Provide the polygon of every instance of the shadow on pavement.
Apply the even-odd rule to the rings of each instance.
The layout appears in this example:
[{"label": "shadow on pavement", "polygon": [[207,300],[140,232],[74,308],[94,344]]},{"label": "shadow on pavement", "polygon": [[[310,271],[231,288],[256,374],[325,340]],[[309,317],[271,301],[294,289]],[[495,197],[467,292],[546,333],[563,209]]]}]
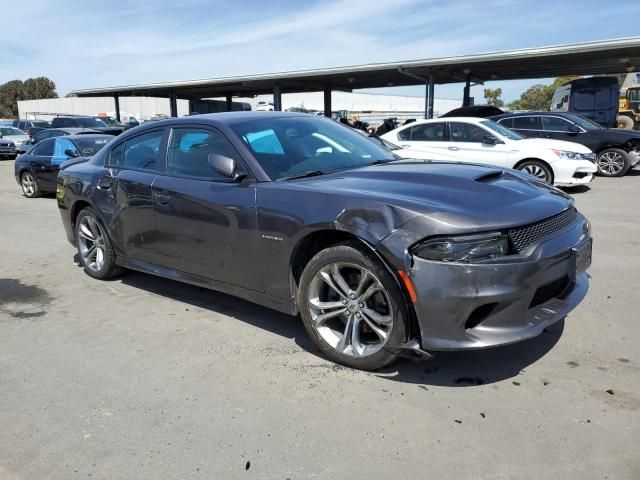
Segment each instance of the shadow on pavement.
[{"label": "shadow on pavement", "polygon": [[[564,319],[547,329],[538,337],[511,345],[483,350],[460,352],[437,352],[432,360],[414,361],[402,358],[389,367],[370,374],[388,380],[413,384],[461,387],[489,384],[517,376],[524,369],[545,355],[560,340],[564,327]],[[119,278],[122,283],[145,291],[217,313],[226,315],[273,333],[292,339],[301,348],[319,358],[323,358],[309,338],[299,317],[292,317],[226,294],[146,274],[130,271]]]},{"label": "shadow on pavement", "polygon": [[461,387],[475,386],[494,383],[517,376],[523,370],[540,359],[553,348],[560,338],[564,329],[564,319],[544,330],[539,336],[528,340],[505,346],[479,350],[455,352],[436,352],[432,360],[416,362],[405,360],[400,361],[387,368],[377,372],[382,378],[405,383],[440,386]]}]

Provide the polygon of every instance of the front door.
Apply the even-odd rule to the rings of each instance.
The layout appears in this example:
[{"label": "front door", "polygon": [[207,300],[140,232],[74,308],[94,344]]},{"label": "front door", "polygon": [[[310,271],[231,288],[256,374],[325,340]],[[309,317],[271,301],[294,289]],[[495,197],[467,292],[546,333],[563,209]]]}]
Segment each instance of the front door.
[{"label": "front door", "polygon": [[216,128],[203,127],[174,127],[170,134],[165,173],[153,183],[154,204],[159,242],[162,246],[162,265],[180,271],[229,284],[244,286],[257,291],[263,291],[260,273],[257,267],[257,229],[255,184],[251,180],[234,181],[213,171],[208,164],[208,155],[218,154],[233,158],[241,164],[240,156],[228,140]]},{"label": "front door", "polygon": [[[449,140],[447,143],[449,152],[458,159],[465,162],[511,168],[510,159],[512,148],[507,145],[497,138],[489,131],[475,124],[459,122],[449,122]],[[492,137],[497,140],[497,143],[487,143],[484,141],[485,137]]]},{"label": "front door", "polygon": [[32,171],[41,190],[48,191],[56,191],[56,178],[58,170],[58,166],[51,163],[54,152],[55,139],[49,139],[38,144],[29,154]]}]

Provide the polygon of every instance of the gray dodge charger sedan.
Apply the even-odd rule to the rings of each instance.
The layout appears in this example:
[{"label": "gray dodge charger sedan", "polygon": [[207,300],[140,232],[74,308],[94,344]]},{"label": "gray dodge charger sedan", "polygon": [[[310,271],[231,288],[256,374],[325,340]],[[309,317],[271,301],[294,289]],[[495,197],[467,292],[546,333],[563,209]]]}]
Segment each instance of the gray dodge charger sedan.
[{"label": "gray dodge charger sedan", "polygon": [[538,335],[547,326],[563,318],[586,296],[592,243],[589,223],[575,208],[570,197],[524,173],[487,166],[400,159],[373,141],[331,120],[310,115],[273,112],[240,112],[205,115],[159,121],[134,128],[117,137],[88,161],[76,160],[62,166],[58,179],[57,200],[68,238],[77,248],[85,272],[94,278],[107,279],[129,268],[228,293],[292,315],[299,314],[313,342],[329,359],[360,369],[378,369],[405,352],[429,356],[433,351],[483,348],[511,343]]}]

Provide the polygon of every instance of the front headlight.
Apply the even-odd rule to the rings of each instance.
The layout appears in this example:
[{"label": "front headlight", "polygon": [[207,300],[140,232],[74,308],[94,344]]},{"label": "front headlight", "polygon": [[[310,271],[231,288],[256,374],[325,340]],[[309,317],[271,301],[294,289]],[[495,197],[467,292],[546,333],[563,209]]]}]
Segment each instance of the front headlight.
[{"label": "front headlight", "polygon": [[595,161],[595,154],[591,152],[589,153],[581,153],[569,151],[559,150],[553,149],[554,153],[560,158],[563,159],[578,160],[582,160]]},{"label": "front headlight", "polygon": [[436,238],[424,241],[412,248],[411,253],[423,259],[447,262],[459,262],[468,263],[500,257],[507,255],[509,248],[509,243],[507,237],[499,233],[491,233],[480,235],[466,236],[443,238]]}]

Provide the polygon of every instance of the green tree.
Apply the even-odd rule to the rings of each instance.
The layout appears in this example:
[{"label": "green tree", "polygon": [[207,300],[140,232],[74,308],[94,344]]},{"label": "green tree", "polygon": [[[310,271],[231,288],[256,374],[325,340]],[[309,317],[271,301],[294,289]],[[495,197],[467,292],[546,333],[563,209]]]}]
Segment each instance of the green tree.
[{"label": "green tree", "polygon": [[500,88],[493,89],[489,88],[484,88],[484,97],[488,105],[492,105],[498,107],[504,106],[504,101],[500,98],[502,93],[502,89]]},{"label": "green tree", "polygon": [[39,77],[35,78],[29,78],[24,83],[24,90],[23,92],[25,99],[33,99],[56,98],[58,97],[55,84],[53,81],[46,77]]},{"label": "green tree", "polygon": [[20,100],[25,100],[49,98],[57,98],[58,95],[55,89],[55,83],[46,77],[28,78],[24,83],[20,80],[13,80],[1,85],[0,86],[0,117],[5,118],[14,118],[18,116],[18,109],[17,102]]}]

